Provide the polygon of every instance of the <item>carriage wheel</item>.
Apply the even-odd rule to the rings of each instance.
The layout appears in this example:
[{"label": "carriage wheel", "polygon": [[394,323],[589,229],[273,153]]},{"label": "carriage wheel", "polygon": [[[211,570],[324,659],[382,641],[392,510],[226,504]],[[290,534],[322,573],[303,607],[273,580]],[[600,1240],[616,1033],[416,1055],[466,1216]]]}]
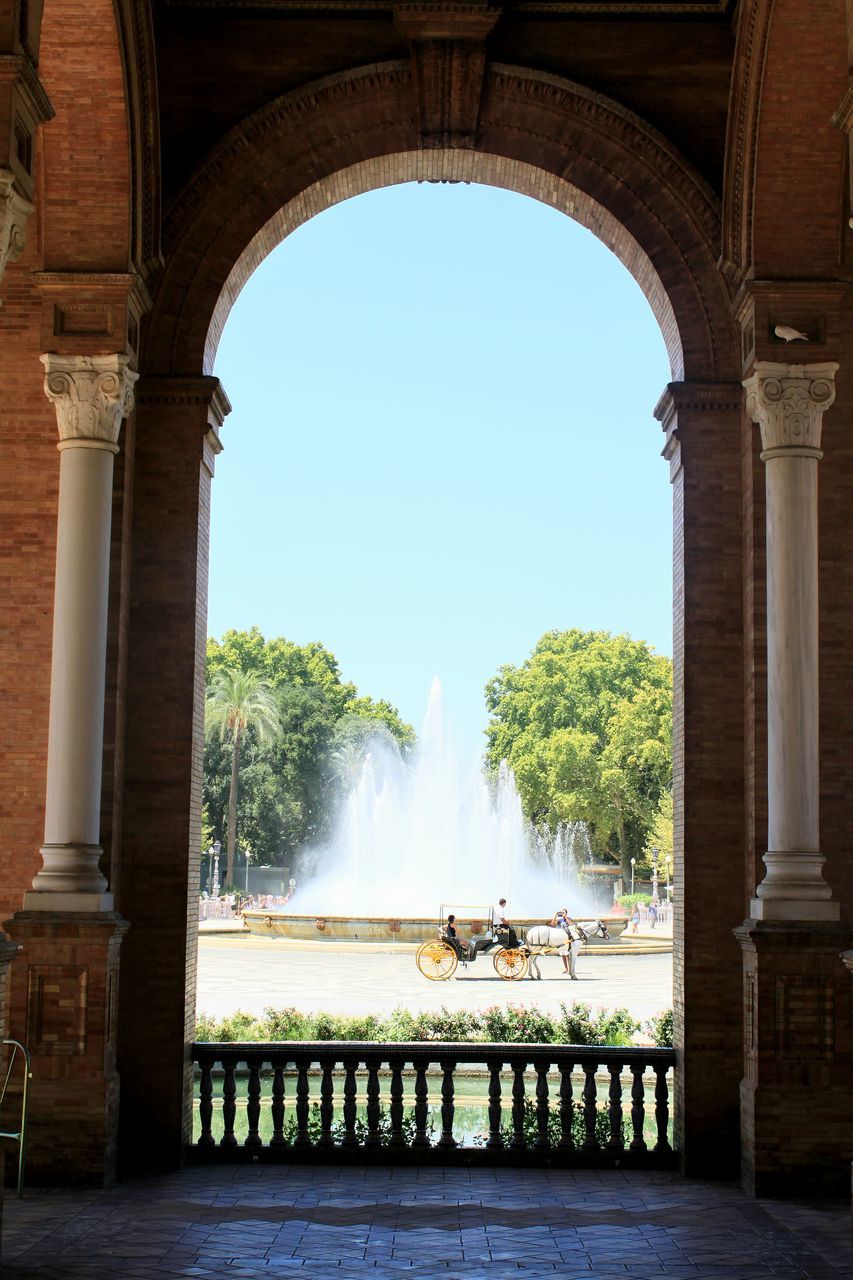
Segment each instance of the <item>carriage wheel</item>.
[{"label": "carriage wheel", "polygon": [[520,948],[501,948],[494,957],[494,966],[496,971],[501,978],[508,981],[522,979],[527,974],[529,962],[527,953]]},{"label": "carriage wheel", "polygon": [[435,981],[446,980],[454,974],[458,965],[458,956],[452,947],[444,941],[438,940],[431,940],[419,945],[415,958],[417,966],[422,974],[430,980]]}]

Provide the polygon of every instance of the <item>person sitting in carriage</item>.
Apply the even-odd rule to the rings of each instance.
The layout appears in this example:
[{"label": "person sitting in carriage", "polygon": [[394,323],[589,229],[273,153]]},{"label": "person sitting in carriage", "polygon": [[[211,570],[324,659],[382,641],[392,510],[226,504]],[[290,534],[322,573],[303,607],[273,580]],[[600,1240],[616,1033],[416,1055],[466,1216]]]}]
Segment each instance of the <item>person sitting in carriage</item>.
[{"label": "person sitting in carriage", "polygon": [[455,923],[456,917],[452,913],[448,915],[442,932],[445,940],[452,946],[459,959],[463,961],[473,961],[476,957],[476,950],[473,944],[466,944],[459,936]]}]

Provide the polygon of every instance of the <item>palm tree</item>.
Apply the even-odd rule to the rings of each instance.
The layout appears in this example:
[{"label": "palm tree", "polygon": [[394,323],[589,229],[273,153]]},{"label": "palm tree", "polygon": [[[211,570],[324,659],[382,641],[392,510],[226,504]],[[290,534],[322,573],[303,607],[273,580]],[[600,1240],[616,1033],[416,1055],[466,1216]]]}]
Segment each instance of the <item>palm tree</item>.
[{"label": "palm tree", "polygon": [[205,723],[206,733],[218,733],[223,740],[230,737],[232,744],[232,763],[227,816],[227,866],[225,884],[234,884],[234,863],[236,835],[239,764],[241,744],[247,729],[252,726],[261,745],[272,742],[281,730],[278,708],[274,694],[268,683],[255,672],[234,668],[226,668],[217,673],[207,691]]}]

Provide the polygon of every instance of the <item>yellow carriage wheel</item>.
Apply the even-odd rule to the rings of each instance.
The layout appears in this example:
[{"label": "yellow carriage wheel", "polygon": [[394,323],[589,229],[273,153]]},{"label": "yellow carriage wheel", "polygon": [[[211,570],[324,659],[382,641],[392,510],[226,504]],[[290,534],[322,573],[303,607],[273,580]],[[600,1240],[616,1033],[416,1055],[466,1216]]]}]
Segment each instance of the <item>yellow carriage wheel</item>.
[{"label": "yellow carriage wheel", "polygon": [[421,973],[431,981],[439,981],[449,979],[454,973],[458,965],[458,957],[454,949],[447,943],[441,940],[431,940],[419,945],[416,954],[416,963]]},{"label": "yellow carriage wheel", "polygon": [[494,958],[494,966],[496,971],[501,978],[509,981],[521,979],[525,976],[528,970],[528,954],[520,948],[503,948],[497,952]]}]

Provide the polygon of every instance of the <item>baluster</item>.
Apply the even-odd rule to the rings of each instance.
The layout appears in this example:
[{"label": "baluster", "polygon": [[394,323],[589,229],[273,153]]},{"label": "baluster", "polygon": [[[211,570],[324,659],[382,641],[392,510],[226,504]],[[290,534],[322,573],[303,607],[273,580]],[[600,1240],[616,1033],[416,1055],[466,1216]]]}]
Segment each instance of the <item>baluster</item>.
[{"label": "baluster", "polygon": [[332,1131],[332,1127],[334,1115],[334,1095],[333,1070],[337,1059],[330,1057],[324,1057],[320,1062],[322,1073],[320,1095],[321,1099],[320,1106],[321,1132],[318,1147],[328,1149],[334,1145]]},{"label": "baluster", "polygon": [[581,1150],[588,1151],[596,1151],[600,1149],[596,1134],[597,1096],[597,1086],[595,1076],[597,1063],[586,1063],[584,1067],[585,1078],[583,1091],[585,1135]]},{"label": "baluster", "polygon": [[622,1062],[617,1060],[607,1063],[610,1075],[609,1098],[609,1116],[610,1134],[607,1145],[609,1151],[624,1151],[624,1142],[622,1128],[622,1089],[621,1076]]},{"label": "baluster", "polygon": [[294,1147],[304,1149],[311,1145],[309,1130],[309,1093],[308,1064],[300,1061],[297,1065],[296,1100],[296,1111],[297,1129]]},{"label": "baluster", "polygon": [[380,1090],[377,1059],[375,1059],[368,1063],[367,1102],[367,1121],[368,1131],[365,1146],[370,1149],[377,1149],[381,1144],[381,1137],[379,1129],[380,1119]]},{"label": "baluster", "polygon": [[201,1066],[199,1117],[201,1130],[197,1145],[201,1148],[209,1148],[215,1146],[215,1141],[212,1135],[212,1114],[213,1110],[212,1097],[213,1092],[211,1063],[206,1063]]},{"label": "baluster", "polygon": [[525,1090],[524,1073],[526,1065],[526,1059],[514,1059],[511,1064],[513,1072],[512,1102],[512,1114],[513,1134],[510,1144],[510,1149],[516,1151],[526,1150],[526,1142],[524,1130],[525,1100]]},{"label": "baluster", "polygon": [[490,1077],[488,1093],[489,1099],[489,1137],[485,1147],[492,1150],[503,1150],[503,1140],[501,1129],[502,1110],[501,1105],[502,1090],[500,1077],[503,1064],[501,1060],[490,1062],[489,1067]]},{"label": "baluster", "polygon": [[540,1151],[546,1151],[550,1149],[550,1144],[548,1131],[549,1111],[549,1088],[547,1075],[550,1064],[547,1060],[534,1062],[534,1067],[537,1073],[536,1094],[536,1110],[537,1134],[533,1144],[534,1149]]},{"label": "baluster", "polygon": [[442,1149],[455,1148],[457,1144],[453,1134],[453,1127],[455,1111],[454,1098],[455,1089],[454,1080],[455,1061],[450,1059],[441,1059],[439,1064],[443,1072],[441,1090],[442,1103],[441,1108],[442,1132],[438,1145]]},{"label": "baluster", "polygon": [[630,1151],[641,1152],[646,1151],[647,1145],[643,1136],[645,1117],[645,1089],[643,1076],[645,1068],[643,1064],[633,1064],[632,1069],[632,1108],[631,1113],[633,1136],[630,1146]]},{"label": "baluster", "polygon": [[271,1112],[273,1131],[270,1143],[270,1148],[281,1148],[286,1144],[283,1134],[285,1107],[284,1063],[282,1059],[276,1057],[272,1063],[274,1072],[271,1095],[272,1094]]},{"label": "baluster", "polygon": [[413,1062],[416,1074],[415,1089],[415,1134],[413,1147],[420,1149],[431,1147],[427,1126],[429,1113],[428,1096],[427,1068],[428,1064],[426,1058],[415,1058]]},{"label": "baluster", "polygon": [[669,1109],[668,1104],[668,1087],[666,1078],[667,1066],[655,1064],[654,1068],[656,1075],[655,1100],[655,1115],[657,1130],[657,1140],[654,1150],[656,1154],[667,1154],[671,1152],[671,1148],[668,1138]]},{"label": "baluster", "polygon": [[224,1074],[223,1087],[223,1111],[224,1131],[219,1145],[226,1148],[233,1148],[238,1145],[234,1131],[236,1111],[236,1104],[235,1059],[223,1059]]},{"label": "baluster", "polygon": [[390,1097],[390,1108],[391,1130],[389,1144],[391,1149],[400,1150],[405,1148],[405,1141],[403,1131],[403,1095],[404,1091],[402,1074],[403,1068],[403,1060],[398,1057],[392,1057],[389,1061],[391,1072]]},{"label": "baluster", "polygon": [[359,1145],[356,1133],[357,1105],[357,1082],[356,1075],[358,1064],[358,1059],[346,1057],[343,1061],[345,1076],[343,1093],[344,1097],[343,1108],[344,1134],[342,1146],[349,1149],[355,1148]]},{"label": "baluster", "polygon": [[244,1146],[255,1151],[263,1146],[259,1133],[261,1087],[259,1066],[255,1063],[249,1063],[249,1078],[247,1090],[247,1115],[248,1131]]},{"label": "baluster", "polygon": [[565,1062],[560,1065],[561,1082],[560,1087],[560,1113],[561,1135],[558,1145],[558,1151],[573,1151],[575,1147],[572,1131],[573,1115],[573,1095],[572,1076],[573,1062]]}]

